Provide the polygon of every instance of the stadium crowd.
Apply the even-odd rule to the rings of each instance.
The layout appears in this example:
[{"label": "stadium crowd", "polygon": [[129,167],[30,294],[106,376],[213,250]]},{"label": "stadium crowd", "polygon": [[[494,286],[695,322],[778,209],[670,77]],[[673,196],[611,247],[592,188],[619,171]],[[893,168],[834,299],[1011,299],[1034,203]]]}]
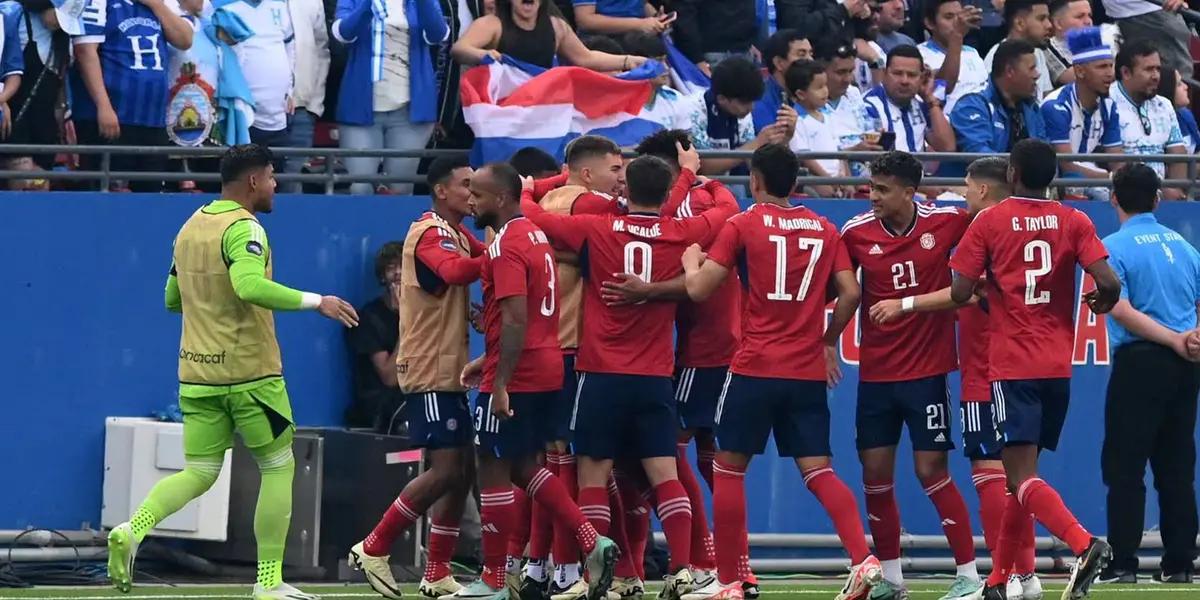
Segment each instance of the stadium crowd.
[{"label": "stadium crowd", "polygon": [[[4,31],[0,137],[12,144],[227,145],[252,141],[272,146],[406,149],[471,147],[472,131],[464,122],[458,94],[460,73],[486,59],[506,56],[539,67],[575,65],[615,75],[652,61],[666,64],[670,48],[711,78],[708,90],[686,91],[669,75],[657,79],[645,116],[667,129],[687,129],[699,148],[753,150],[769,142],[786,142],[796,151],[874,150],[1004,152],[1026,137],[1048,140],[1061,152],[1108,154],[1193,153],[1200,138],[1189,104],[1191,28],[1180,15],[1184,0],[1167,0],[1162,6],[1143,0],[886,0],[665,0],[496,1],[484,0],[261,0],[7,0],[0,3]],[[112,170],[215,172],[215,160],[182,159],[168,153],[112,157]],[[381,173],[415,180],[424,165],[417,158],[368,158],[343,158],[333,168],[359,176]],[[9,156],[11,169],[98,168],[99,156]],[[1065,177],[1105,177],[1120,161],[1112,156],[1064,164]],[[814,176],[862,175],[863,164],[833,159],[809,159],[803,165]],[[278,158],[279,170],[294,173],[325,169],[319,159]],[[113,182],[114,189],[194,189],[194,183]],[[410,193],[413,185],[357,183],[349,191]],[[745,169],[741,160],[706,161],[706,175]],[[962,176],[966,164],[926,163],[927,171]],[[823,196],[852,196],[851,187],[815,186],[807,192]],[[1158,174],[1183,179],[1186,164],[1153,165]],[[17,189],[46,189],[47,183],[35,175],[11,183]],[[1166,189],[1167,198],[1182,198],[1183,190]],[[1097,194],[1070,188],[1071,196]]]}]

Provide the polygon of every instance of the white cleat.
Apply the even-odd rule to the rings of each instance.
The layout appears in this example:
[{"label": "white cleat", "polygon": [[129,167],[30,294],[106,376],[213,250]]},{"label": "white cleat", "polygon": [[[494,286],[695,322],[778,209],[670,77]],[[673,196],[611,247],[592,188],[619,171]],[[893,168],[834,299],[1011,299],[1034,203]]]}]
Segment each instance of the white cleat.
[{"label": "white cleat", "polygon": [[690,569],[685,567],[681,569],[674,575],[666,575],[663,587],[657,596],[661,600],[681,600],[682,597],[694,591],[694,580]]},{"label": "white cleat", "polygon": [[743,600],[744,596],[742,582],[738,581],[727,585],[722,585],[715,579],[705,586],[683,595],[681,600]]},{"label": "white cleat", "polygon": [[[1018,597],[1024,600],[1042,600],[1044,593],[1040,580],[1033,572],[1019,577],[1022,590],[1022,595]],[[1014,597],[1009,596],[1006,600],[1013,600]]]},{"label": "white cleat", "polygon": [[454,595],[463,590],[463,586],[456,581],[451,574],[436,581],[430,581],[423,577],[418,587],[419,594],[427,598],[439,598]]},{"label": "white cleat", "polygon": [[850,572],[846,582],[840,593],[836,596],[836,600],[863,600],[871,590],[882,578],[881,564],[874,555],[868,557],[859,564],[850,568]]},{"label": "white cleat", "polygon": [[253,600],[319,600],[319,596],[306,593],[286,583],[281,583],[273,588],[267,589],[259,584],[254,585]]},{"label": "white cleat", "polygon": [[1011,573],[1006,583],[1005,595],[1006,600],[1024,600],[1024,593],[1021,581],[1018,575]]},{"label": "white cleat", "polygon": [[376,557],[370,556],[365,552],[363,542],[359,542],[350,550],[347,562],[352,569],[364,572],[367,582],[374,591],[384,597],[394,600],[398,600],[402,598],[401,588],[395,580],[390,567],[388,555]]},{"label": "white cleat", "polygon": [[557,585],[552,584],[550,592],[550,596],[551,600],[582,600],[587,598],[589,590],[588,582],[581,578],[565,589],[558,588]]},{"label": "white cleat", "polygon": [[617,600],[642,600],[645,593],[645,587],[644,583],[640,578],[634,577],[629,577],[625,578],[615,578],[609,591],[610,599],[615,593]]}]

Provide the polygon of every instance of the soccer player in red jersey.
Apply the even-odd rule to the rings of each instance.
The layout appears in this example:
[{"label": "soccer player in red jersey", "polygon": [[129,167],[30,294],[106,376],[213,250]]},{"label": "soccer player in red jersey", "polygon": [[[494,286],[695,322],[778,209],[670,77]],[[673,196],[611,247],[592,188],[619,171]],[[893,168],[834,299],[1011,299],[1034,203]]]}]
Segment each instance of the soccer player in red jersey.
[{"label": "soccer player in red jersey", "polygon": [[1097,315],[1110,311],[1120,297],[1120,282],[1106,260],[1107,254],[1089,218],[1081,212],[1046,198],[1046,191],[1056,174],[1057,156],[1051,145],[1031,138],[1017,143],[1010,154],[1009,178],[1015,195],[977,215],[950,263],[956,275],[951,288],[952,299],[961,304],[970,300],[981,276],[986,273],[991,334],[988,365],[993,399],[1004,444],[1002,455],[1010,492],[993,568],[982,596],[987,599],[1004,600],[1008,567],[1031,514],[1050,532],[1067,543],[1078,557],[1063,598],[1082,598],[1111,555],[1109,544],[1089,534],[1064,504],[1057,492],[1037,476],[1038,453],[1043,449],[1055,450],[1067,412],[1074,334],[1074,313],[1077,306],[1075,264],[1082,266],[1093,278],[1098,288],[1084,296],[1088,305]]},{"label": "soccer player in red jersey", "polygon": [[556,477],[537,463],[537,455],[553,432],[552,413],[546,410],[555,400],[562,382],[561,355],[558,342],[557,271],[551,247],[545,233],[520,214],[521,179],[514,169],[505,163],[488,164],[473,175],[470,185],[472,210],[478,227],[491,227],[496,233],[484,256],[481,272],[484,303],[485,355],[467,365],[461,376],[464,385],[477,385],[480,391],[475,405],[475,427],[478,450],[484,568],[480,579],[451,597],[501,600],[509,597],[505,584],[508,535],[514,526],[514,483],[561,521],[569,523],[582,550],[588,554],[589,598],[599,598],[610,584],[617,551],[613,541],[599,536]]},{"label": "soccer player in red jersey", "polygon": [[631,273],[646,281],[666,281],[681,274],[680,256],[690,243],[710,241],[724,221],[738,210],[736,202],[729,191],[719,186],[718,207],[698,217],[679,219],[659,215],[678,209],[664,204],[673,180],[672,169],[659,158],[643,155],[627,165],[629,215],[556,215],[544,211],[529,199],[522,210],[556,242],[580,254],[585,283],[583,307],[585,313],[576,368],[581,373],[572,420],[576,453],[580,458],[580,506],[603,535],[611,522],[608,485],[614,458],[630,454],[639,459],[654,490],[659,517],[670,548],[670,570],[662,596],[673,599],[690,590],[693,579],[690,572],[691,505],[676,472],[674,437],[677,429],[670,375],[675,364],[672,345],[675,305],[663,302],[634,306],[607,306],[601,296],[601,283],[616,273]]},{"label": "soccer player in red jersey", "polygon": [[[1001,459],[1002,439],[998,433],[988,378],[988,358],[989,328],[986,299],[960,307],[951,299],[949,287],[915,297],[907,310],[900,299],[883,300],[870,307],[870,318],[877,323],[891,322],[910,312],[926,312],[958,309],[960,370],[961,374],[960,415],[963,431],[964,453],[971,462],[974,484],[979,498],[981,519],[987,549],[995,556],[1007,493],[1006,479]],[[1011,191],[1007,179],[1008,160],[1002,157],[989,157],[975,160],[967,169],[965,199],[971,216],[1006,199]],[[1036,599],[1043,597],[1042,586],[1034,572],[1035,549],[1033,527],[1024,530],[1020,549],[1015,557],[1007,589],[1007,600]]]},{"label": "soccer player in red jersey", "polygon": [[[561,175],[537,181],[533,193],[540,206],[547,211],[559,214],[620,214],[625,208],[613,195],[614,190],[624,187],[624,168],[620,148],[609,139],[598,136],[582,136],[569,143],[566,152],[566,171]],[[571,450],[570,420],[577,385],[575,364],[582,318],[582,287],[578,255],[566,249],[556,246],[560,322],[559,331],[563,377],[559,398],[545,407],[554,413],[555,428],[546,444],[546,462],[549,470],[560,477],[573,497],[578,495],[576,459]],[[581,579],[574,533],[559,525],[555,526],[546,511],[535,502],[531,508],[531,543],[521,588],[524,600],[536,600],[545,592],[554,600],[578,600],[587,594],[587,584]],[[552,553],[556,569],[551,579],[545,571],[548,539],[552,539]],[[621,565],[627,570],[629,566],[623,556]]]},{"label": "soccer player in red jersey", "polygon": [[[831,468],[830,419],[826,388],[834,358],[826,352],[853,318],[860,296],[860,287],[836,227],[806,207],[788,204],[801,163],[785,146],[772,144],[756,149],[751,160],[750,190],[756,203],[745,212],[731,218],[712,245],[705,260],[698,245],[691,246],[683,257],[687,293],[700,303],[717,291],[735,267],[744,273],[744,329],[721,394],[716,417],[719,448],[715,465],[714,515],[719,569],[717,582],[686,596],[685,600],[737,600],[744,597],[738,565],[747,545],[744,475],[752,456],[764,453],[768,437],[773,434],[779,455],[793,458],[805,483],[826,509],[851,560],[851,574],[838,600],[862,599],[882,577],[880,562],[870,554],[854,496]],[[826,288],[835,287],[837,300],[829,328],[825,327]]]},{"label": "soccer player in red jersey", "polygon": [[[957,566],[956,579],[943,600],[968,597],[982,586],[975,564],[974,544],[967,507],[948,472],[948,451],[954,447],[949,426],[950,406],[946,375],[957,367],[953,313],[909,314],[888,324],[877,324],[868,319],[861,319],[861,352],[856,421],[857,445],[862,463],[868,521],[885,579],[872,589],[871,598],[881,600],[903,594],[903,577],[900,565],[900,516],[894,493],[895,450],[906,424],[913,448],[916,474],[938,513]],[[853,263],[861,269],[864,305],[869,307],[883,299],[901,299],[947,287],[950,282],[949,255],[967,227],[969,216],[960,209],[931,207],[914,202],[913,196],[922,179],[923,165],[913,156],[903,152],[889,152],[871,161],[871,211],[850,219],[842,228],[842,238]]]},{"label": "soccer player in red jersey", "polygon": [[424,448],[429,468],[407,485],[366,538],[350,550],[349,563],[354,568],[364,570],[373,589],[388,598],[399,598],[400,593],[387,562],[391,547],[400,534],[427,512],[431,515],[426,569],[418,590],[422,596],[436,598],[459,590],[448,565],[456,544],[464,507],[472,482],[464,476],[471,461],[471,418],[466,393],[456,376],[468,359],[466,319],[470,307],[467,286],[479,277],[481,261],[477,257],[486,249],[461,222],[470,213],[468,184],[473,172],[464,158],[441,158],[433,162],[426,177],[433,195],[432,208],[410,226],[404,249],[405,276],[404,303],[400,308],[401,326],[400,354],[397,363],[400,385],[406,396],[406,419],[413,446]]}]

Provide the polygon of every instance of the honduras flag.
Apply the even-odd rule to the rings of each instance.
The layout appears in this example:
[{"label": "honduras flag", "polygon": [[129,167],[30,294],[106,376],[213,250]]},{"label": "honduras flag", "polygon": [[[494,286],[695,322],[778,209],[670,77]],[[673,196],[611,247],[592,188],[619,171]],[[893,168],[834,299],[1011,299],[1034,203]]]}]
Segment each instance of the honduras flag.
[{"label": "honduras flag", "polygon": [[530,146],[538,147],[562,160],[567,143],[581,135],[590,134],[605,136],[623,147],[633,145],[664,126],[646,117],[645,108],[654,93],[650,80],[663,72],[663,66],[649,63],[619,77],[614,77],[579,67],[558,67],[543,69],[505,56],[499,63],[486,58],[483,64],[469,70],[463,75],[460,91],[465,121],[477,137],[470,157],[473,165],[506,160],[519,149]]}]

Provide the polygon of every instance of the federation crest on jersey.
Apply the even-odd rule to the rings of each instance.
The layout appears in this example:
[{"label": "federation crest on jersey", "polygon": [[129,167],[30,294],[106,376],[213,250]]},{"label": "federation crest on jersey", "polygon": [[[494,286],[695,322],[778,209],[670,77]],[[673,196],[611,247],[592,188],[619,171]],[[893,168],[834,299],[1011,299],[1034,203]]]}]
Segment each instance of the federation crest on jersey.
[{"label": "federation crest on jersey", "polygon": [[439,242],[439,246],[443,249],[449,251],[454,251],[458,248],[455,242],[449,239],[443,239]]},{"label": "federation crest on jersey", "polygon": [[167,107],[167,133],[169,138],[178,145],[192,147],[201,145],[208,139],[213,129],[216,112],[212,100],[215,90],[210,84],[198,76],[194,63],[186,63],[182,66],[180,76],[169,92],[169,99]]},{"label": "federation crest on jersey", "polygon": [[935,236],[931,233],[924,233],[920,238],[920,244],[922,248],[926,250],[930,250],[934,248],[936,244]]}]

